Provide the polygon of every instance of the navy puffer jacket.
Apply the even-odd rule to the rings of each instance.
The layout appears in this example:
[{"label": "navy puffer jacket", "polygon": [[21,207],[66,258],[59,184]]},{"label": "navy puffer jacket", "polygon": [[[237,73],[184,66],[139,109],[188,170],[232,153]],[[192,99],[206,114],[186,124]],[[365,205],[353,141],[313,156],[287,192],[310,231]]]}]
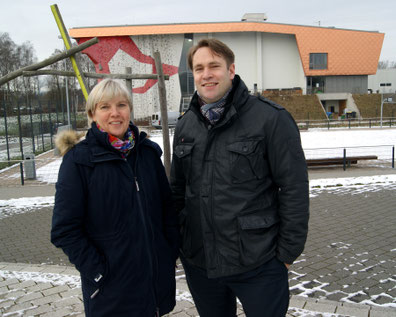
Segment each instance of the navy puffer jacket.
[{"label": "navy puffer jacket", "polygon": [[170,189],[160,157],[162,152],[157,144],[147,139],[144,131],[140,135],[136,126],[130,125],[137,137],[136,145],[126,160],[109,144],[106,134],[99,131],[94,123],[85,139],[73,147],[63,158],[56,187],[55,204],[52,223],[51,240],[54,245],[63,249],[71,261],[81,273],[82,289],[86,316],[153,316],[158,312],[161,316],[171,311],[175,305],[175,261],[177,257],[179,234],[177,217],[172,206]]}]

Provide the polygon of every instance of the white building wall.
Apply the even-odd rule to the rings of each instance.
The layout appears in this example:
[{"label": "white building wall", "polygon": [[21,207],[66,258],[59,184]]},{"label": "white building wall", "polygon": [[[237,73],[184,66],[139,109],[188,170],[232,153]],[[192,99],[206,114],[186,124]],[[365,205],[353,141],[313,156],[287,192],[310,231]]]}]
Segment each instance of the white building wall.
[{"label": "white building wall", "polygon": [[202,38],[212,37],[216,38],[224,42],[234,51],[235,55],[236,73],[241,76],[250,91],[253,91],[255,82],[259,91],[267,89],[273,89],[292,88],[299,87],[303,89],[304,94],[306,91],[306,80],[296,42],[295,35],[265,33],[247,32],[241,33],[222,33],[200,34],[194,34],[194,45]]},{"label": "white building wall", "polygon": [[[234,53],[235,55],[235,60],[236,72],[242,79],[245,83],[248,89],[253,92],[254,87],[254,83],[258,83],[262,80],[259,77],[260,72],[257,66],[257,61],[258,57],[257,55],[256,36],[256,32],[249,32],[247,33],[220,33],[214,34],[214,37],[227,44]],[[260,89],[261,85],[257,87]]]},{"label": "white building wall", "polygon": [[299,87],[303,89],[304,94],[306,91],[306,81],[300,57],[297,46],[296,40],[294,35],[262,33],[263,68],[263,89],[278,89]]},{"label": "white building wall", "polygon": [[[375,75],[369,75],[368,78],[368,89],[371,89],[375,94],[378,90],[379,92],[380,93],[395,93],[396,91],[396,68],[392,68],[394,69],[379,69]],[[382,83],[391,83],[391,86],[384,87],[380,87],[381,82]]]}]

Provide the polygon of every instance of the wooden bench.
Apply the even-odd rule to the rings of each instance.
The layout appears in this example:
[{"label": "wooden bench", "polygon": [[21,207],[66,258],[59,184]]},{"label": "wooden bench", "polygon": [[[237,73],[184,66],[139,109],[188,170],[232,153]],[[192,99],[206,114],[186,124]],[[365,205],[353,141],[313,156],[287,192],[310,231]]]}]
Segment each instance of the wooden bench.
[{"label": "wooden bench", "polygon": [[337,157],[323,158],[307,159],[306,161],[308,166],[319,166],[340,165],[344,165],[344,161],[347,166],[349,166],[352,164],[357,164],[358,161],[363,160],[377,160],[378,158],[377,156],[373,155],[369,155],[365,156],[355,156]]}]

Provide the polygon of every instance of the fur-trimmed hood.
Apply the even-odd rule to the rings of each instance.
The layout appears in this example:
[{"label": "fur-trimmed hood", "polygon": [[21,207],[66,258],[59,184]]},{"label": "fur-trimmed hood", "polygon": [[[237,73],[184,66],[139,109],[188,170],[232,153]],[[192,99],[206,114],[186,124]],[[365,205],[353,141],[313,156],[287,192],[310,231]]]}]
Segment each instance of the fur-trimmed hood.
[{"label": "fur-trimmed hood", "polygon": [[[87,132],[78,132],[74,130],[66,130],[58,133],[55,138],[55,146],[59,151],[61,156],[63,156],[77,144],[85,139]],[[134,132],[138,139],[137,143],[146,145],[154,149],[157,153],[160,158],[163,153],[161,147],[156,143],[151,141],[145,132],[140,133],[136,126],[131,125],[130,127]]]},{"label": "fur-trimmed hood", "polygon": [[85,136],[86,132],[78,132],[74,130],[66,130],[58,133],[55,138],[55,144],[60,153],[61,156],[63,156],[74,146],[81,141],[84,136]]}]

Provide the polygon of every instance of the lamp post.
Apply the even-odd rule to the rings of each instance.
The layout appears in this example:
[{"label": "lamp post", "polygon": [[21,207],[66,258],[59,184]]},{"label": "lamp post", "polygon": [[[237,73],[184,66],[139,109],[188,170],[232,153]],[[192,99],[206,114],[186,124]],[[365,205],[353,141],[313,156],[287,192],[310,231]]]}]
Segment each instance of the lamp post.
[{"label": "lamp post", "polygon": [[[393,103],[393,99],[388,97],[384,99],[384,91],[382,91],[381,96],[381,101],[380,124],[381,129],[383,126],[383,107],[384,103]],[[380,87],[390,87],[393,85],[390,83],[380,83]]]},{"label": "lamp post", "polygon": [[[68,78],[69,77],[65,76],[65,86],[66,100],[67,114],[67,118],[69,129],[71,129],[71,121],[70,110],[69,101],[68,84]],[[64,66],[66,72],[67,70],[67,66],[66,59],[64,59]],[[62,37],[60,36],[57,37],[60,39],[62,39]],[[64,49],[66,52],[66,48],[64,44]]]}]

